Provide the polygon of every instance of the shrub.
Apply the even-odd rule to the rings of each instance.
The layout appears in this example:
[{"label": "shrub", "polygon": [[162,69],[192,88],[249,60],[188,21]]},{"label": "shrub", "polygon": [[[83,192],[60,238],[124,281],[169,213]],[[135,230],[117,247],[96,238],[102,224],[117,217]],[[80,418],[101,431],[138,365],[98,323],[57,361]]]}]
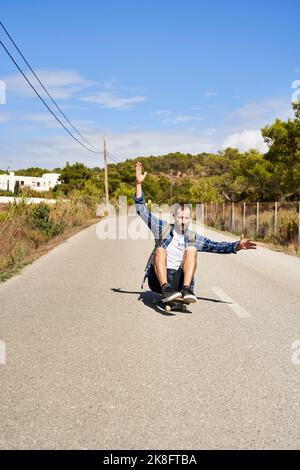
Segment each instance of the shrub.
[{"label": "shrub", "polygon": [[286,246],[297,241],[298,235],[298,214],[294,211],[281,209],[279,213],[278,222],[278,227],[277,234],[273,236],[274,241]]},{"label": "shrub", "polygon": [[39,231],[44,234],[48,239],[56,235],[57,235],[63,231],[63,227],[59,224],[56,223],[49,217],[51,209],[48,205],[44,203],[40,203],[40,204],[33,208],[30,213],[28,217],[28,222],[30,227]]},{"label": "shrub", "polygon": [[0,222],[5,222],[7,220],[8,216],[9,216],[7,211],[1,211],[0,214]]},{"label": "shrub", "polygon": [[27,256],[28,256],[30,251],[28,245],[24,242],[20,241],[22,242],[17,243],[12,249],[11,254],[11,258],[13,262],[13,264],[19,264],[24,260],[25,260]]}]

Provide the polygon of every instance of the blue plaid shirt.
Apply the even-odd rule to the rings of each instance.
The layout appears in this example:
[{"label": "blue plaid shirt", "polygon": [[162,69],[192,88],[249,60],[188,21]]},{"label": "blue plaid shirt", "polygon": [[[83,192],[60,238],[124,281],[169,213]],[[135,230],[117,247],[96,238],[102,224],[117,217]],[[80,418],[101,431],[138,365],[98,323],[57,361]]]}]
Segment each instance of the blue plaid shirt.
[{"label": "blue plaid shirt", "polygon": [[[196,246],[197,251],[220,253],[224,254],[237,253],[237,247],[240,241],[232,242],[217,242],[209,239],[198,233],[195,233],[193,243],[191,240],[191,233],[188,229],[184,235],[185,248],[190,245]],[[167,221],[158,218],[146,207],[144,199],[144,192],[141,197],[137,198],[135,194],[133,196],[136,208],[138,214],[151,230],[156,240],[159,240],[164,228],[167,224]],[[160,246],[166,249],[172,240],[174,232],[174,225],[170,224],[170,229],[161,241]],[[146,267],[145,272],[144,281],[148,276],[152,262],[151,258],[150,258]]]}]

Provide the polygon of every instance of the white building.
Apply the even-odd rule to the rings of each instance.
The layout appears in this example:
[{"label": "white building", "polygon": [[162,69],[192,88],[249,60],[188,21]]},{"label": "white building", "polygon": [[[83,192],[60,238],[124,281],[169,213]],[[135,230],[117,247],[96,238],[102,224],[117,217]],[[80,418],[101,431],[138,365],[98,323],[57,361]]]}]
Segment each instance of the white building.
[{"label": "white building", "polygon": [[19,181],[20,187],[29,186],[31,189],[39,191],[47,191],[52,188],[57,184],[62,184],[58,181],[59,173],[46,173],[39,177],[25,176],[15,175],[13,171],[8,174],[0,174],[0,190],[14,191],[16,181]]}]

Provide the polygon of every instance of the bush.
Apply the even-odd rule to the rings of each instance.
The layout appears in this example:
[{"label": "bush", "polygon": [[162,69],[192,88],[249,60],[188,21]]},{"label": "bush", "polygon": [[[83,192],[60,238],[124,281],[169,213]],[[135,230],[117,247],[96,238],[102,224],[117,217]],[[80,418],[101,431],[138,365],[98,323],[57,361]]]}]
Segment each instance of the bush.
[{"label": "bush", "polygon": [[1,211],[0,214],[0,222],[5,222],[9,216],[8,212],[6,211]]},{"label": "bush", "polygon": [[48,205],[44,203],[40,203],[40,204],[33,208],[30,213],[28,217],[28,222],[30,227],[39,231],[43,234],[48,238],[50,238],[57,235],[63,231],[63,227],[59,224],[56,223],[49,217],[51,209]]},{"label": "bush", "polygon": [[287,210],[282,209],[279,213],[278,222],[278,227],[277,234],[273,236],[274,241],[286,246],[292,243],[297,242],[298,234],[298,216],[295,211]]},{"label": "bush", "polygon": [[19,203],[15,200],[11,203],[1,206],[0,211],[0,282],[4,281],[10,277],[29,261],[34,253],[51,238],[63,232],[65,228],[69,228],[82,225],[95,216],[95,203],[100,199],[96,196],[87,194],[83,195],[78,191],[67,200],[58,197],[56,204],[52,205],[42,202],[38,205],[32,204],[27,204],[27,199],[23,194]]},{"label": "bush", "polygon": [[11,258],[13,262],[13,264],[18,264],[22,263],[22,261],[26,259],[29,254],[30,251],[28,246],[27,246],[25,242],[18,242],[13,248],[11,252]]},{"label": "bush", "polygon": [[274,215],[273,211],[264,211],[259,214],[259,230],[258,228],[257,238],[262,238],[260,239],[268,240],[270,237],[274,229]]},{"label": "bush", "polygon": [[7,196],[12,197],[14,195],[12,191],[4,190],[0,190],[0,196]]},{"label": "bush", "polygon": [[23,231],[26,238],[26,239],[32,248],[36,250],[46,241],[47,237],[41,232],[35,229],[30,228],[28,227],[24,227]]}]

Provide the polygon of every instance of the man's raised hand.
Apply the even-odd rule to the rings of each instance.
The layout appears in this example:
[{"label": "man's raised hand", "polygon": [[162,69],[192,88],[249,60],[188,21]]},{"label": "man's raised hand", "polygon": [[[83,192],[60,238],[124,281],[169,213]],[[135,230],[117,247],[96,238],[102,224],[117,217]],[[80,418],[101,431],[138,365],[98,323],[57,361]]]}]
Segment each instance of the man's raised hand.
[{"label": "man's raised hand", "polygon": [[138,184],[142,184],[147,174],[147,172],[142,173],[143,169],[142,164],[141,162],[137,162],[136,165],[136,183]]},{"label": "man's raised hand", "polygon": [[242,235],[240,239],[239,243],[237,247],[237,250],[246,249],[244,250],[251,249],[255,249],[257,248],[257,244],[253,241],[249,239],[245,239],[243,235]]}]

